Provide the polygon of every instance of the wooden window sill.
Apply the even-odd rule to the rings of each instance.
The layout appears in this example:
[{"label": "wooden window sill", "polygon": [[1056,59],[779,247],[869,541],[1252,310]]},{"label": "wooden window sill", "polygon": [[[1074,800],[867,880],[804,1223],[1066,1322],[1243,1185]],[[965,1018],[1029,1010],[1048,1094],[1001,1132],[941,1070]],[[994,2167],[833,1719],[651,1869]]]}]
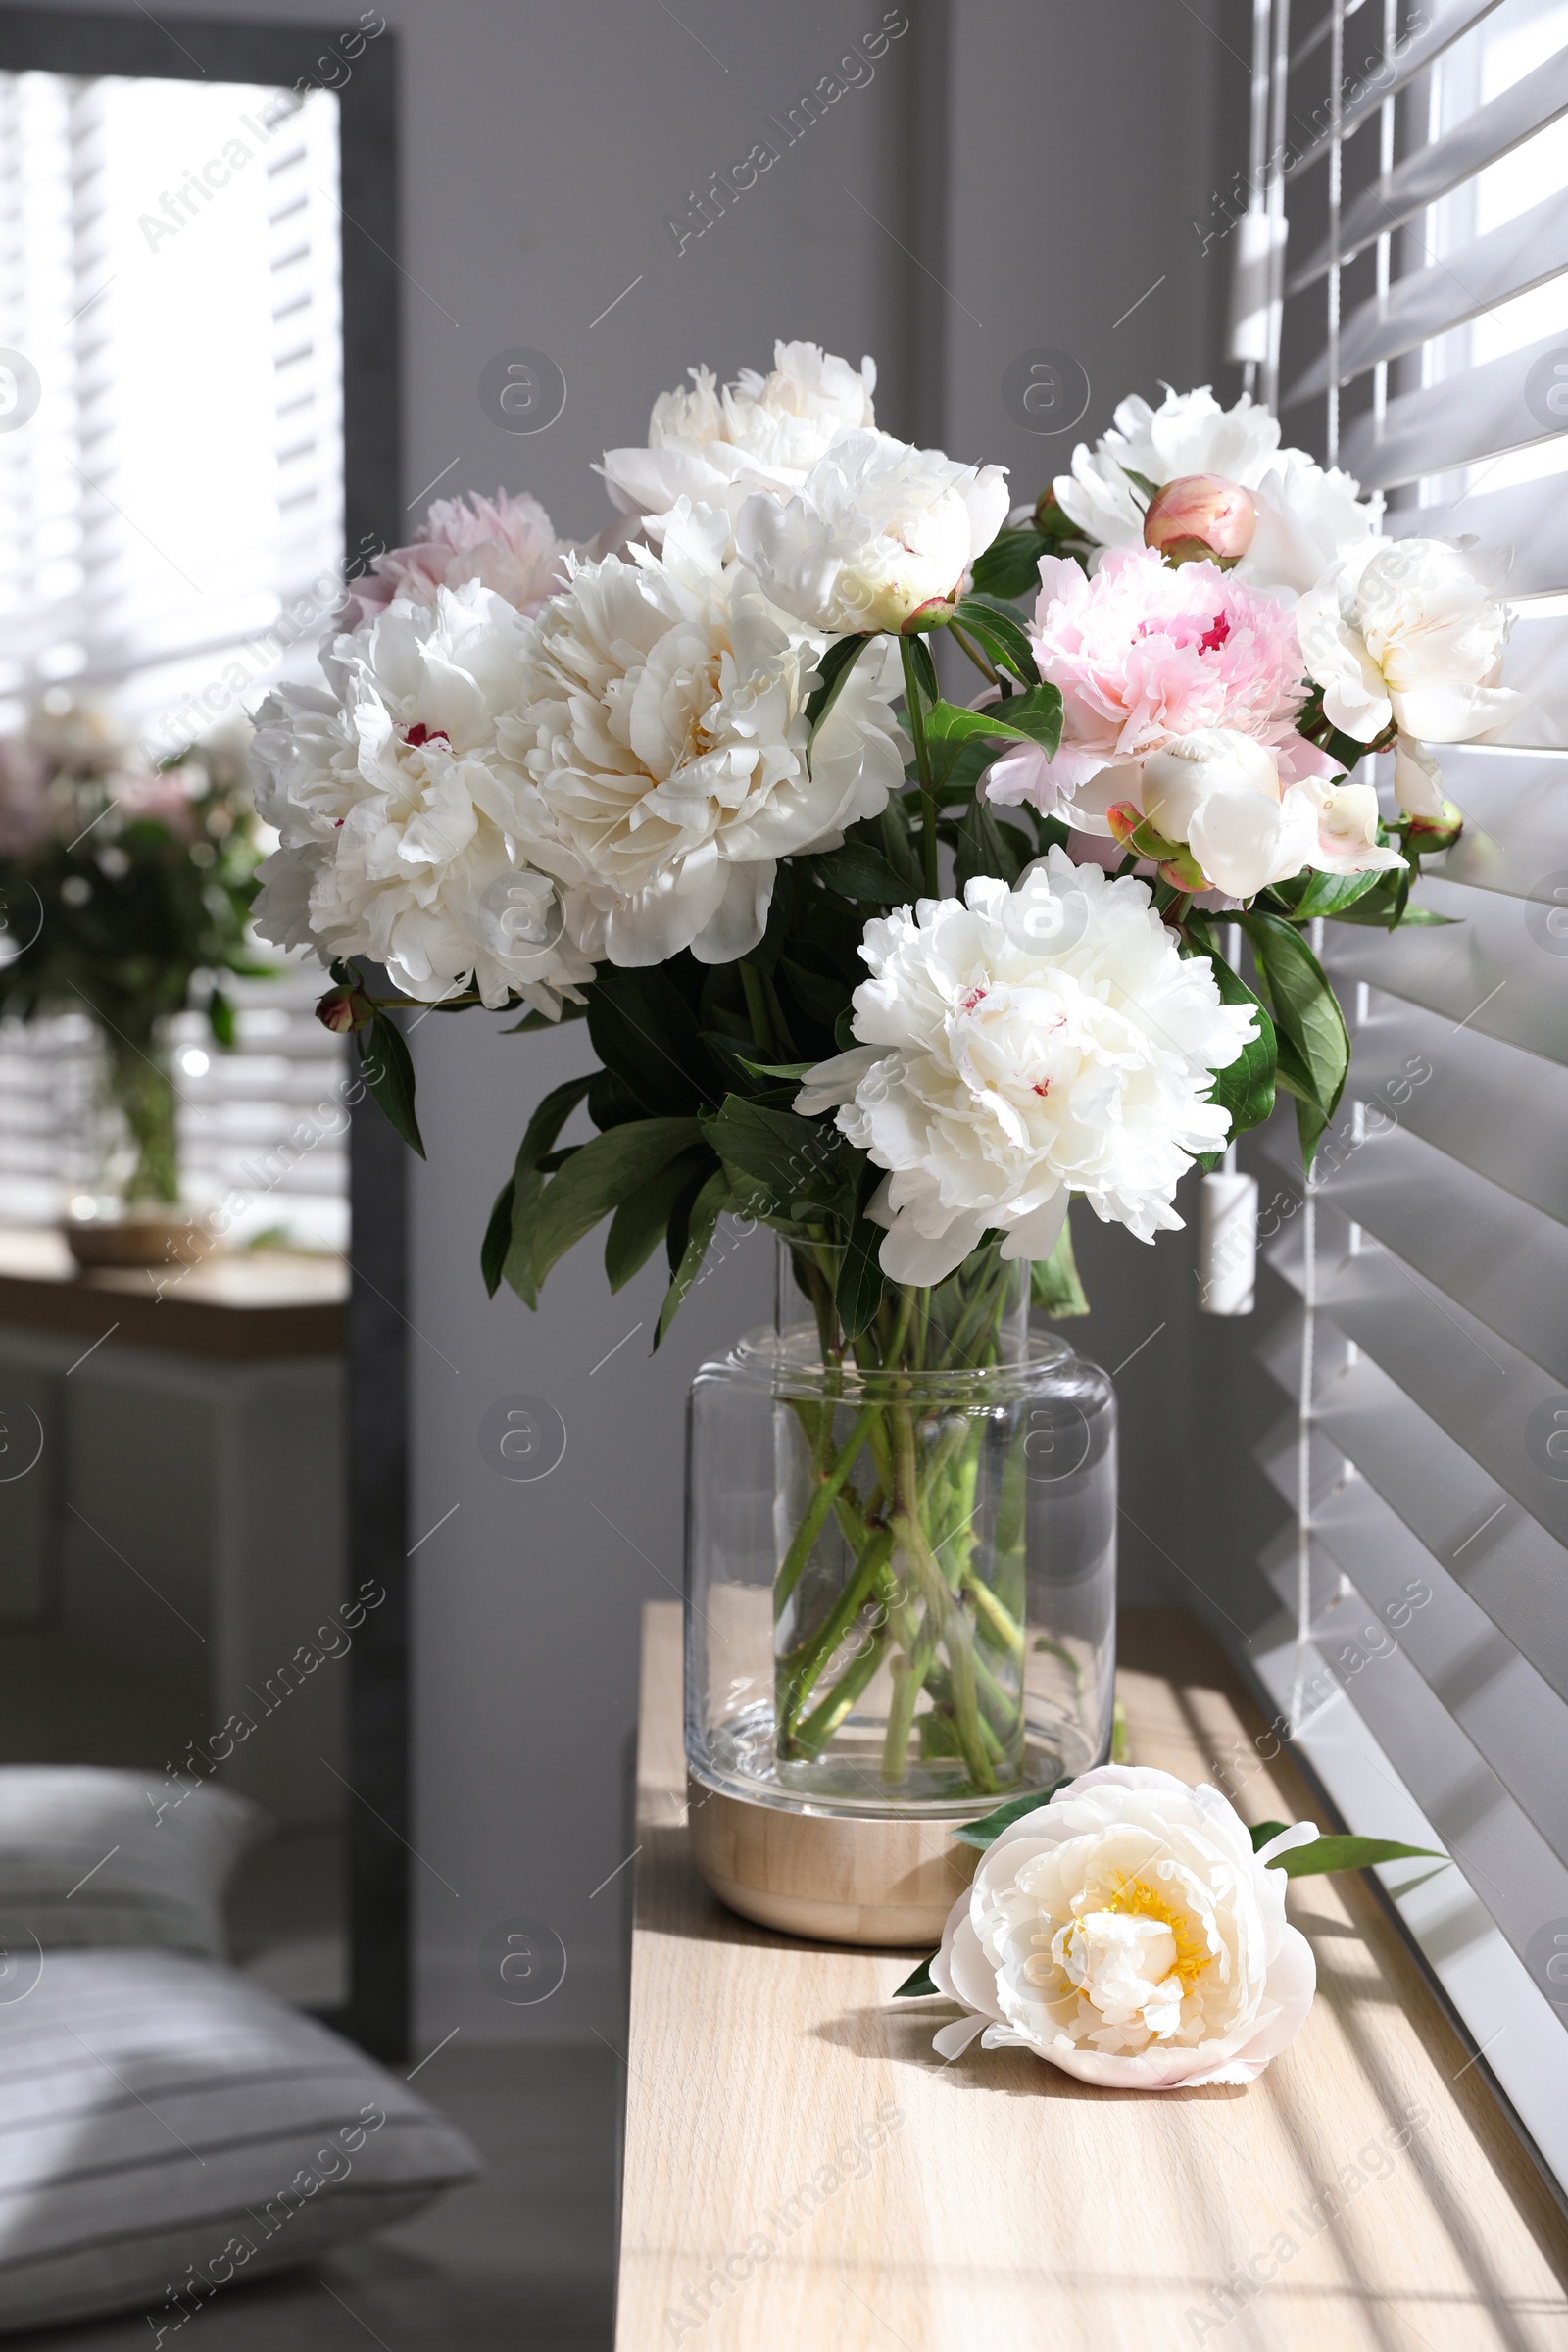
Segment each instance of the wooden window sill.
[{"label": "wooden window sill", "polygon": [[[890,2002],[911,1960],[773,1936],[722,1909],[698,1878],[685,1834],[678,1608],[656,1602],[646,1610],[617,2346],[629,2352],[669,2344],[782,2352],[1151,2352],[1205,2344],[1243,2352],[1561,2352],[1568,2339],[1568,2228],[1369,1885],[1354,1877],[1295,1883],[1289,1908],[1316,1951],[1320,1993],[1301,2034],[1253,2086],[1146,2096],[1087,2086],[1021,2051],[970,2052],[943,2066],[930,2043],[949,2004]],[[1220,1652],[1192,1618],[1141,1611],[1124,1618],[1119,1678],[1132,1759],[1226,1787],[1246,1819],[1309,1817],[1312,1803],[1287,1756],[1261,1760],[1274,1743]]]}]

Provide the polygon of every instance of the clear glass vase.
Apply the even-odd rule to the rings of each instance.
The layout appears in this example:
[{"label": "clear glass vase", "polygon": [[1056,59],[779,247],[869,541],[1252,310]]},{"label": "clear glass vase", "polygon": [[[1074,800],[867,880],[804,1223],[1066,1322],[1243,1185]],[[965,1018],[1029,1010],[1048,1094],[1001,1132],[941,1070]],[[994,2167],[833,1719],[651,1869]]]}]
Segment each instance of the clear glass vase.
[{"label": "clear glass vase", "polygon": [[[848,1345],[827,1317],[757,1331],[696,1375],[689,1405],[685,1741],[692,1775],[708,1788],[763,1804],[841,1814],[964,1816],[1094,1766],[1109,1753],[1114,1651],[1116,1495],[1115,1402],[1110,1381],[1056,1338],[1028,1331],[1028,1266],[1004,1265],[991,1245],[939,1290],[890,1292],[877,1330]],[[825,1293],[810,1262],[797,1268],[798,1285],[820,1310]]]}]

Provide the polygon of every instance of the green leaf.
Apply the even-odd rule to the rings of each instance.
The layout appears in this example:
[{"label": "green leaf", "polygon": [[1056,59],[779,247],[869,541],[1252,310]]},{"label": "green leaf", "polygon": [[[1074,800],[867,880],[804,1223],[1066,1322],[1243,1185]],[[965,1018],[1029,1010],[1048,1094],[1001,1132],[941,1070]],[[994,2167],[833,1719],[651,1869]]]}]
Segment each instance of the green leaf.
[{"label": "green leaf", "polygon": [[387,1015],[377,1009],[368,1030],[358,1033],[363,1071],[368,1090],[396,1131],[422,1158],[426,1156],[415,1110],[416,1080],[412,1058],[402,1034]]},{"label": "green leaf", "polygon": [[1206,925],[1190,923],[1190,933],[1198,953],[1207,956],[1223,1004],[1249,1005],[1256,1015],[1255,1035],[1238,1059],[1216,1073],[1209,1100],[1227,1110],[1231,1121],[1229,1141],[1264,1121],[1273,1111],[1276,1096],[1277,1039],[1270,1012],[1220,954]]},{"label": "green leaf", "polygon": [[1157,495],[1160,487],[1145,475],[1123,465],[1120,468],[1128,479],[1151,500]]},{"label": "green leaf", "polygon": [[1351,1836],[1328,1836],[1276,1856],[1269,1866],[1280,1869],[1288,1878],[1365,1868],[1378,1863],[1409,1858],[1428,1858],[1446,1862],[1450,1858],[1441,1852],[1390,1840]]},{"label": "green leaf", "polygon": [[892,1997],[899,1998],[922,1997],[935,1995],[940,1991],[930,1977],[930,1965],[938,1954],[934,1953],[921,1961],[907,1979],[897,1987]]},{"label": "green leaf", "polygon": [[781,959],[779,970],[799,1004],[810,1019],[829,1029],[836,1020],[850,991],[846,983],[810,969],[795,957]]},{"label": "green leaf", "polygon": [[1004,603],[977,596],[961,598],[955,610],[954,622],[973,636],[998,664],[1005,668],[1026,687],[1040,684],[1039,673],[1027,633],[1015,612]]},{"label": "green leaf", "polygon": [[1062,703],[1058,688],[1049,684],[1036,686],[977,711],[942,701],[936,702],[926,715],[926,730],[932,740],[949,741],[998,735],[1014,740],[1033,742],[1054,755],[1059,743],[1062,726]]},{"label": "green leaf", "polygon": [[990,804],[977,795],[966,810],[958,831],[955,869],[955,886],[960,895],[969,879],[982,875],[998,877],[1011,886],[1035,853],[1025,837],[1012,826],[1000,823]]},{"label": "green leaf", "polygon": [[760,973],[771,976],[792,929],[796,906],[797,867],[791,858],[782,858],[775,864],[774,883],[763,936],[748,959]]},{"label": "green leaf", "polygon": [[1284,1833],[1290,1825],[1275,1820],[1250,1826],[1250,1833],[1254,1853],[1258,1851],[1276,1837]]},{"label": "green leaf", "polygon": [[900,877],[886,858],[866,845],[848,840],[838,849],[818,856],[810,860],[813,869],[827,887],[850,900],[891,906],[903,903],[907,896]]},{"label": "green leaf", "polygon": [[1032,525],[1001,531],[971,567],[975,590],[1004,598],[1014,598],[1034,593],[1040,587],[1039,557],[1051,551],[1052,541]]},{"label": "green leaf", "polygon": [[617,1292],[641,1269],[665,1232],[676,1201],[695,1175],[710,1165],[709,1153],[699,1148],[679,1155],[620,1204],[612,1217],[605,1247],[605,1268],[612,1292]]},{"label": "green leaf", "polygon": [[542,1285],[553,1265],[603,1217],[662,1172],[671,1159],[702,1140],[702,1130],[696,1118],[661,1117],[615,1126],[579,1149],[546,1187],[533,1229],[532,1266],[535,1283]]},{"label": "green leaf", "polygon": [[967,801],[991,764],[1002,756],[1005,748],[1004,740],[993,734],[946,741],[940,739],[929,742],[928,749],[934,792],[939,806]]},{"label": "green leaf", "polygon": [[662,967],[627,969],[606,964],[599,967],[589,993],[589,1032],[596,1051],[650,1116],[693,1115],[702,1105],[717,1103],[723,1089],[701,1038],[696,1009],[667,970]]},{"label": "green leaf", "polygon": [[1400,908],[1400,884],[1389,887],[1391,876],[1383,875],[1378,878],[1385,887],[1338,913],[1333,919],[1345,922],[1388,929],[1402,928],[1410,925],[1429,926],[1451,923],[1461,919],[1441,914],[1434,909],[1407,901]]},{"label": "green leaf", "polygon": [[808,1061],[785,1064],[771,1064],[755,1061],[737,1053],[734,1057],[739,1068],[751,1075],[792,1083],[798,1085],[803,1081],[808,1071],[815,1065]]},{"label": "green leaf", "polygon": [[719,1219],[730,1200],[729,1178],[721,1167],[707,1180],[697,1195],[690,1211],[685,1248],[675,1269],[662,1305],[653,1344],[656,1352],[697,1275]]},{"label": "green leaf", "polygon": [[550,1154],[566,1120],[588,1095],[599,1073],[593,1072],[565,1082],[549,1093],[534,1109],[518,1149],[513,1174],[510,1236],[501,1264],[501,1276],[531,1309],[537,1305],[537,1289],[532,1266],[533,1229],[545,1189],[540,1163]]},{"label": "green leaf", "polygon": [[499,1286],[511,1242],[513,1209],[516,1179],[509,1177],[496,1199],[481,1247],[481,1270],[488,1296],[493,1298]]},{"label": "green leaf", "polygon": [[236,1043],[236,1022],[234,1006],[216,983],[210,990],[206,1008],[210,1031],[215,1041],[222,1048],[231,1049]]},{"label": "green leaf", "polygon": [[808,696],[804,710],[809,731],[808,742],[808,769],[809,773],[810,747],[852,673],[857,660],[872,639],[864,634],[839,638],[828,647],[816,667],[822,683]]},{"label": "green leaf", "polygon": [[1031,1268],[1031,1304],[1054,1319],[1066,1319],[1088,1314],[1091,1310],[1075,1262],[1069,1211],[1051,1254],[1047,1259],[1033,1261]]},{"label": "green leaf", "polygon": [[[870,1327],[883,1300],[885,1279],[878,1256],[885,1230],[868,1221],[863,1199],[858,1204],[839,1268],[835,1294],[836,1313],[847,1337],[856,1341]],[[881,1180],[881,1172],[868,1164],[862,1179],[862,1189],[868,1198]]]},{"label": "green leaf", "polygon": [[730,1095],[717,1113],[703,1120],[704,1135],[730,1173],[737,1200],[745,1194],[754,1213],[787,1218],[798,1200],[817,1210],[849,1211],[849,1174],[855,1156],[832,1126]]},{"label": "green leaf", "polygon": [[956,1838],[984,1851],[1014,1822],[1049,1802],[1058,1788],[1067,1785],[1067,1775],[1048,1788],[1033,1790],[1007,1801],[980,1819],[960,1827],[952,1833]]},{"label": "green leaf", "polygon": [[939,701],[940,691],[932,656],[922,637],[917,634],[903,639],[902,644],[907,647],[922,693],[930,705]]},{"label": "green leaf", "polygon": [[595,1127],[601,1132],[651,1114],[647,1106],[615,1071],[606,1068],[596,1073],[587,1098],[587,1109]]},{"label": "green leaf", "polygon": [[1305,939],[1284,918],[1255,909],[1238,918],[1253,948],[1272,1005],[1276,1033],[1278,1079],[1298,1101],[1298,1118],[1304,1167],[1309,1173],[1316,1145],[1339,1103],[1348,1066],[1349,1043],[1344,1018],[1327,978]]},{"label": "green leaf", "polygon": [[1390,869],[1365,873],[1342,875],[1315,870],[1273,886],[1269,898],[1278,901],[1295,922],[1319,917],[1340,917],[1344,909],[1352,906],[1385,883]]},{"label": "green leaf", "polygon": [[923,875],[918,855],[910,838],[899,801],[892,799],[874,823],[883,855],[899,879],[901,903],[908,903],[923,891]]}]

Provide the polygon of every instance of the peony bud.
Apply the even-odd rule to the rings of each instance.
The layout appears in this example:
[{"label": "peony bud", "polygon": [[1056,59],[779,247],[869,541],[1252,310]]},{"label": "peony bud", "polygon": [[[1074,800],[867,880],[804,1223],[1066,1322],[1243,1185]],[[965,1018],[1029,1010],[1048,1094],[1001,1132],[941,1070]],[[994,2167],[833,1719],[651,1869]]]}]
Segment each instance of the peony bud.
[{"label": "peony bud", "polygon": [[1228,569],[1245,556],[1252,541],[1257,521],[1256,506],[1249,490],[1217,474],[1179,477],[1164,485],[1151,500],[1145,515],[1144,544],[1159,551],[1173,566],[1192,561],[1211,561]]},{"label": "peony bud", "polygon": [[956,602],[955,598],[932,597],[918,607],[902,625],[899,634],[906,636],[932,632],[949,624],[955,616]]},{"label": "peony bud", "polygon": [[1434,855],[1454,845],[1460,837],[1464,822],[1463,813],[1455,804],[1445,799],[1442,803],[1442,815],[1436,817],[1423,813],[1413,813],[1405,815],[1401,828],[1407,849],[1419,856]]},{"label": "peony bud", "polygon": [[334,1034],[346,1035],[368,1025],[373,1018],[374,1007],[360,989],[340,986],[326,992],[318,1002],[316,1010],[317,1016],[323,1026]]}]

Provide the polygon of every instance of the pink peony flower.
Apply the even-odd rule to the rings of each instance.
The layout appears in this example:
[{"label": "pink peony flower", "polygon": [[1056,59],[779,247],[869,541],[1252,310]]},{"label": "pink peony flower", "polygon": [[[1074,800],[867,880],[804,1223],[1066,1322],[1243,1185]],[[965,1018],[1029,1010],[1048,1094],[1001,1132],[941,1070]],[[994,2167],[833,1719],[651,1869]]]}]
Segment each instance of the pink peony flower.
[{"label": "pink peony flower", "polygon": [[431,505],[417,540],[410,546],[385,551],[373,560],[370,571],[351,582],[340,626],[351,631],[399,596],[430,609],[441,586],[454,588],[475,578],[531,617],[549,597],[567,585],[564,558],[574,543],[560,540],[544,508],[530,495],[514,496],[501,489],[492,500],[477,496],[437,501]]},{"label": "pink peony flower", "polygon": [[1092,579],[1071,560],[1044,558],[1031,641],[1042,678],[1060,688],[1064,710],[1063,739],[1054,758],[1030,745],[1011,748],[988,771],[988,797],[1002,803],[1029,802],[1088,832],[1108,834],[1107,808],[1117,801],[1139,801],[1140,763],[1174,738],[1204,729],[1224,728],[1253,739],[1273,752],[1282,782],[1337,772],[1334,761],[1296,733],[1295,720],[1306,697],[1303,662],[1292,614],[1207,561],[1169,566],[1156,550],[1110,548]]}]

